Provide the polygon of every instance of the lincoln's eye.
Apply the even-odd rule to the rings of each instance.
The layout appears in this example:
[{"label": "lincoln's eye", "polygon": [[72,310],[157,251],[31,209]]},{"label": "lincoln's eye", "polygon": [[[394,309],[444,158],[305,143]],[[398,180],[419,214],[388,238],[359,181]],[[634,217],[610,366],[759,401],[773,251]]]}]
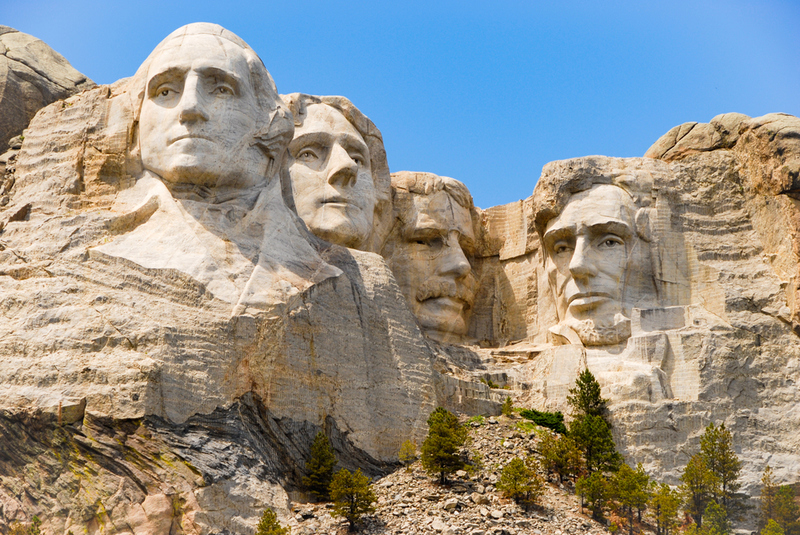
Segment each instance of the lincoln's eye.
[{"label": "lincoln's eye", "polygon": [[300,151],[297,155],[297,159],[303,161],[310,161],[316,159],[317,155],[313,150],[307,148]]}]

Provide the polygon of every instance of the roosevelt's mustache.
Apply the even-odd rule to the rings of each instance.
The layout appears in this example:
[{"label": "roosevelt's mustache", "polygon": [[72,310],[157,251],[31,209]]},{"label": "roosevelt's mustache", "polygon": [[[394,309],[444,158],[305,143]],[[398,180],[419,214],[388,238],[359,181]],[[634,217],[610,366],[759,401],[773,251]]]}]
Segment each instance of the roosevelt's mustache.
[{"label": "roosevelt's mustache", "polygon": [[474,284],[468,279],[458,284],[454,281],[437,279],[425,281],[417,291],[416,294],[417,301],[423,301],[428,299],[444,297],[453,298],[463,301],[470,307],[474,298]]}]

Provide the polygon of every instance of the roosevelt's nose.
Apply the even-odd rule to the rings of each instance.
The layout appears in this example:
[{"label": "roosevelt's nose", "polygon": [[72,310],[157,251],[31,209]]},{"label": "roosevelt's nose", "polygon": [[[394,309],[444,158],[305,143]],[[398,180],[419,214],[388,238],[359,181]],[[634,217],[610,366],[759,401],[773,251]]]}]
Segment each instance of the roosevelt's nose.
[{"label": "roosevelt's nose", "polygon": [[338,184],[343,186],[354,185],[357,178],[358,168],[358,164],[340,144],[335,143],[332,147],[328,167],[329,171],[327,180],[329,184],[334,185]]},{"label": "roosevelt's nose", "polygon": [[471,266],[458,240],[457,235],[451,235],[448,240],[444,248],[439,271],[440,275],[451,275],[457,278],[465,277],[471,270]]},{"label": "roosevelt's nose", "polygon": [[590,245],[589,241],[582,237],[578,237],[576,241],[575,246],[569,265],[569,270],[574,278],[591,277],[597,274],[597,269],[594,263],[590,257]]},{"label": "roosevelt's nose", "polygon": [[179,112],[179,118],[181,122],[208,121],[208,116],[203,101],[203,96],[200,91],[201,89],[198,78],[194,76],[188,76],[185,82],[178,106],[180,107]]}]

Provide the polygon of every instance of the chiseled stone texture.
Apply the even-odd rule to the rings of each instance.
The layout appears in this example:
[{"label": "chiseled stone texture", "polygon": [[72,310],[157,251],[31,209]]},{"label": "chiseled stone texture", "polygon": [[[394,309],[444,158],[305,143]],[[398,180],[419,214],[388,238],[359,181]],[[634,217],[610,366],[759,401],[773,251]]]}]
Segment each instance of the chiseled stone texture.
[{"label": "chiseled stone texture", "polygon": [[[485,376],[515,389],[521,405],[566,410],[565,397],[578,371],[587,366],[597,377],[611,403],[616,442],[630,463],[641,462],[648,469],[674,484],[689,457],[699,449],[699,437],[709,422],[724,423],[733,431],[735,446],[743,462],[744,490],[755,494],[766,463],[778,469],[780,481],[795,484],[800,463],[800,389],[800,341],[798,337],[798,213],[794,197],[797,192],[800,119],[780,113],[751,119],[737,113],[715,118],[710,125],[685,125],[669,132],[650,149],[647,158],[588,157],[548,163],[531,199],[483,211],[489,236],[484,262],[498,267],[487,271],[495,282],[490,302],[494,307],[483,324],[490,348],[482,350]],[[560,318],[538,244],[529,243],[537,213],[560,196],[570,199],[566,183],[582,180],[584,192],[594,184],[612,184],[620,180],[636,180],[647,215],[655,293],[652,305],[635,305],[630,311],[630,336],[619,344],[584,347],[583,342],[553,335]],[[497,324],[516,337],[497,336]],[[501,306],[503,292],[514,297]],[[507,313],[491,314],[502,307]]]},{"label": "chiseled stone texture", "polygon": [[[132,150],[130,79],[99,87],[42,109],[32,121],[16,161],[15,186],[10,202],[0,213],[3,229],[0,247],[0,308],[5,318],[0,329],[0,421],[13,446],[0,452],[0,529],[38,513],[47,530],[77,532],[112,525],[120,532],[161,533],[170,525],[191,533],[250,533],[267,505],[286,511],[289,492],[295,492],[315,433],[325,428],[343,466],[379,475],[394,461],[403,440],[423,440],[428,415],[449,391],[437,377],[434,349],[419,330],[386,263],[380,256],[324,243],[307,233],[297,217],[279,206],[280,194],[267,199],[272,208],[263,212],[284,222],[268,237],[282,247],[268,248],[270,267],[295,271],[265,281],[278,288],[269,301],[244,302],[201,282],[186,264],[164,245],[168,229],[150,226],[155,245],[121,250],[113,247],[174,202],[157,179],[144,173]],[[162,197],[133,208],[121,201],[143,175]],[[146,266],[138,260],[159,254],[165,262]],[[272,288],[259,283],[248,296]],[[303,251],[284,247],[300,239]],[[323,276],[307,279],[296,276],[314,271]]]},{"label": "chiseled stone texture", "polygon": [[4,152],[10,139],[20,134],[40,108],[57,100],[64,99],[82,90],[94,87],[94,83],[84,75],[74,69],[66,59],[40,40],[9,27],[0,25],[0,110],[0,153]]}]

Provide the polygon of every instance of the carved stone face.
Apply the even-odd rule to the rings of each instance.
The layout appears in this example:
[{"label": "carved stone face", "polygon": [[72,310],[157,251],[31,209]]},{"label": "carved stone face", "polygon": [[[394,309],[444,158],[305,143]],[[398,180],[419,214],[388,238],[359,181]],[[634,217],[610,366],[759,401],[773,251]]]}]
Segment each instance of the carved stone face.
[{"label": "carved stone face", "polygon": [[257,118],[260,112],[252,86],[248,65],[242,49],[227,41],[210,35],[192,35],[177,39],[154,58],[147,74],[147,83],[139,123],[139,137],[143,166],[169,183],[219,187],[248,188],[264,181],[269,160],[260,149],[253,145]]},{"label": "carved stone face", "polygon": [[339,111],[325,104],[312,104],[307,107],[307,114],[302,125],[296,129],[294,138],[289,146],[290,160],[290,173],[296,210],[314,234],[330,242],[353,248],[363,248],[372,230],[374,209],[376,201],[375,189],[370,167],[369,150],[361,135]]},{"label": "carved stone face", "polygon": [[635,219],[636,207],[630,195],[621,188],[611,185],[597,185],[588,190],[575,194],[566,205],[561,214],[547,223],[543,238],[548,279],[555,298],[560,322],[574,328],[585,345],[606,345],[620,342],[629,335],[618,327],[630,314],[631,303],[637,299],[635,292],[641,290],[640,285],[631,284],[633,271],[650,272],[646,251],[648,244],[637,238]]},{"label": "carved stone face", "polygon": [[413,194],[414,215],[397,238],[389,263],[402,291],[425,333],[432,338],[441,341],[454,341],[467,333],[469,311],[474,303],[475,281],[468,257],[473,253],[475,238],[472,227],[470,211],[454,201],[446,191],[441,190],[428,195]]}]

